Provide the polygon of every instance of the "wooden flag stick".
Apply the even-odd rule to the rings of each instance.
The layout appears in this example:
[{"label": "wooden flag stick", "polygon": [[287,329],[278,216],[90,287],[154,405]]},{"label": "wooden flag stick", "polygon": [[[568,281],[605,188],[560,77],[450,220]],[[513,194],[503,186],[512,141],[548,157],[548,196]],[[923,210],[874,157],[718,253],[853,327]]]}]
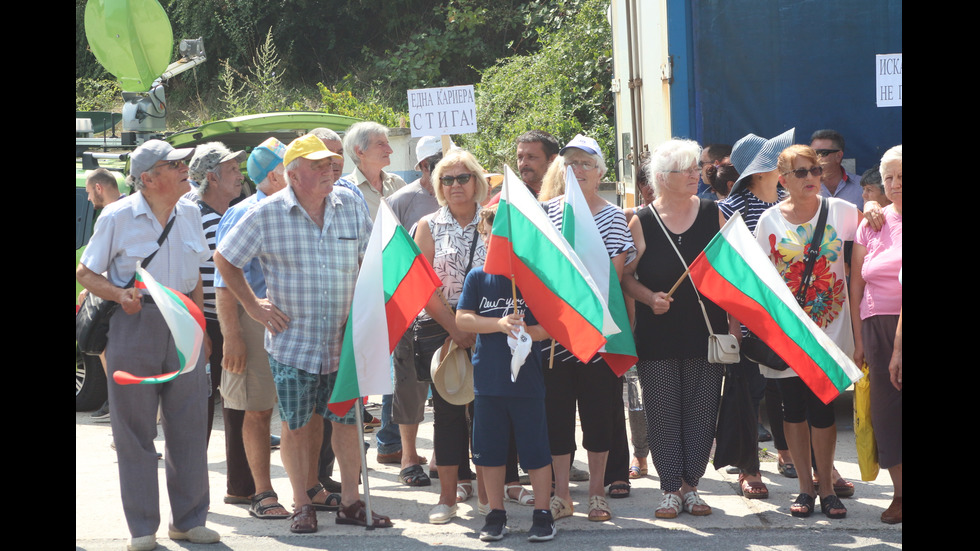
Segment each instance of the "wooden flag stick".
[{"label": "wooden flag stick", "polygon": [[689,271],[689,268],[684,271],[684,272],[677,281],[672,287],[667,294],[665,298],[670,298],[671,296],[676,290],[682,282],[687,276]]}]

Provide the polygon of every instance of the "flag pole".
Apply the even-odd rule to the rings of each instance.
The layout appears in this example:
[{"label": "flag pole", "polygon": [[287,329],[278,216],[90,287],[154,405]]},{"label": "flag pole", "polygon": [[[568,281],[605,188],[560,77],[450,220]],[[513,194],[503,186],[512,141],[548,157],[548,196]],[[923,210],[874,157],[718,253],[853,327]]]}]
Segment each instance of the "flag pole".
[{"label": "flag pole", "polygon": [[[358,447],[360,448],[361,470],[361,475],[364,487],[364,497],[366,513],[366,529],[370,531],[374,529],[371,505],[370,488],[367,473],[366,450],[363,444],[364,438],[364,426],[362,413],[363,401],[362,397],[358,397],[355,401],[354,405],[358,436]],[[332,422],[326,419],[325,422]]]},{"label": "flag pole", "polygon": [[670,298],[672,294],[673,294],[682,282],[687,276],[689,272],[689,268],[687,268],[676,282],[667,293],[666,298]]}]

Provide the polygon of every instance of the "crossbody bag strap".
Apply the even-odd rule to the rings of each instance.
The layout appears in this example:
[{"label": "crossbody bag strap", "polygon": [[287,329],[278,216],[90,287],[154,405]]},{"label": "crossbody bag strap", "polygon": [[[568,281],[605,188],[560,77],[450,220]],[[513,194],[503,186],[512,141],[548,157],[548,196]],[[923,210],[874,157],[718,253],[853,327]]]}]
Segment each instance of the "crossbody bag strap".
[{"label": "crossbody bag strap", "polygon": [[820,255],[823,235],[829,209],[827,202],[823,197],[819,197],[820,210],[815,228],[810,242],[807,247],[806,251],[804,272],[801,279],[802,283],[795,297],[798,303],[802,308],[805,303],[806,296],[810,283],[811,277],[816,260]]},{"label": "crossbody bag strap", "polygon": [[690,275],[689,268],[681,253],[671,238],[670,234],[662,220],[656,208],[651,203],[650,208],[663,231],[667,240],[671,245],[678,257],[687,274],[688,278],[691,282],[693,287],[703,314],[709,336],[714,332],[712,327],[704,305],[702,301],[699,293]]},{"label": "crossbody bag strap", "polygon": [[[139,264],[144,270],[159,251],[167,237],[176,219],[176,210],[174,215],[167,223],[157,241],[158,249],[149,255]],[[135,282],[136,274],[134,273],[130,280],[124,288],[129,288],[133,286]]]}]

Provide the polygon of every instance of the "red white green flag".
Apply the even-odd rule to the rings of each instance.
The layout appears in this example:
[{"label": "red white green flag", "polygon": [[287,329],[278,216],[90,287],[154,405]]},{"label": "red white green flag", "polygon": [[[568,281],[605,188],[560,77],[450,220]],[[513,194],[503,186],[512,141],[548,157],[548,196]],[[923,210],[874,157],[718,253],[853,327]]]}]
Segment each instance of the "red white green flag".
[{"label": "red white green flag", "polygon": [[798,305],[791,291],[744,224],[739,213],[735,213],[690,266],[690,274],[698,291],[737,318],[755,335],[764,341],[799,375],[801,379],[823,402],[828,404],[852,383],[860,379],[862,373],[853,362],[809,317]]},{"label": "red white green flag", "polygon": [[620,377],[631,367],[636,364],[638,359],[624,299],[619,279],[580,186],[572,170],[566,170],[566,180],[561,233],[574,249],[595,281],[598,289],[606,301],[611,315],[620,332],[607,336],[607,342],[600,350],[600,354],[615,374]]},{"label": "red white green flag", "polygon": [[189,372],[194,369],[201,353],[205,328],[205,320],[201,309],[184,294],[159,284],[143,267],[138,267],[136,272],[135,289],[146,289],[158,308],[172,334],[181,367],[176,371],[155,376],[141,377],[119,370],[113,373],[113,380],[118,384],[157,384],[171,381],[182,372]]},{"label": "red white green flag", "polygon": [[391,394],[392,388],[389,358],[395,346],[434,292],[442,283],[415,243],[398,221],[386,203],[382,201],[378,210],[367,249],[356,282],[351,309],[346,324],[338,374],[334,389],[328,404],[329,409],[339,416],[345,415],[357,399],[364,396]]},{"label": "red white green flag", "polygon": [[499,204],[492,230],[491,241],[484,267],[486,273],[513,277],[527,304],[544,329],[557,341],[583,362],[589,361],[606,342],[605,336],[619,332],[600,291],[592,277],[572,247],[550,221],[538,202],[510,168],[506,167]]}]

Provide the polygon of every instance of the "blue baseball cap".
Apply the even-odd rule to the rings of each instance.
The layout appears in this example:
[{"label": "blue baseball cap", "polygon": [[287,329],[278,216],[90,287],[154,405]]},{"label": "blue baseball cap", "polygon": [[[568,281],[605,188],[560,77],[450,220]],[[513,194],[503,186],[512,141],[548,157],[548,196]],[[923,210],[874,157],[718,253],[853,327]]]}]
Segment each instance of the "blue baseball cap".
[{"label": "blue baseball cap", "polygon": [[247,160],[247,169],[248,175],[252,182],[257,185],[264,181],[270,172],[283,162],[286,150],[286,146],[274,137],[270,137],[253,149]]}]

